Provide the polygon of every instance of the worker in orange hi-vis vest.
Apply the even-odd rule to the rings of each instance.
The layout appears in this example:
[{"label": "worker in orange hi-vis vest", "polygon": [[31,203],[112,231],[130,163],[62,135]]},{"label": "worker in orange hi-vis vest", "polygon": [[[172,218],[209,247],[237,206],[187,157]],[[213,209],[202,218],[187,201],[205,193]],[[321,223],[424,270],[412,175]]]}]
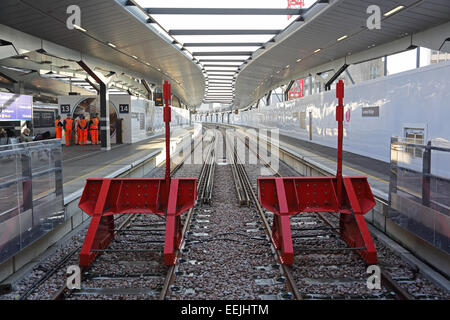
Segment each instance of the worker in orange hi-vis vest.
[{"label": "worker in orange hi-vis vest", "polygon": [[63,124],[62,124],[61,120],[61,116],[57,116],[55,122],[56,139],[62,139]]},{"label": "worker in orange hi-vis vest", "polygon": [[72,134],[73,130],[73,121],[70,114],[68,114],[66,119],[65,119],[63,123],[65,134],[66,147],[71,145]]},{"label": "worker in orange hi-vis vest", "polygon": [[99,123],[98,114],[94,114],[92,118],[89,123],[91,138],[92,144],[94,145],[98,145],[99,143]]},{"label": "worker in orange hi-vis vest", "polygon": [[87,122],[85,119],[84,115],[81,115],[79,120],[78,121],[78,127],[79,139],[80,145],[86,145],[87,143]]}]

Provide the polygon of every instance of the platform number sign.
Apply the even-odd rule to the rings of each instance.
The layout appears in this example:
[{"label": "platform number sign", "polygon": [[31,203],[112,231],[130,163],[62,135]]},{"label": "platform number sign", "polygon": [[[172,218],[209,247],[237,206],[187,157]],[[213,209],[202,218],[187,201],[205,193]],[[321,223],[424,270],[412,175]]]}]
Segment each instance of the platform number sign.
[{"label": "platform number sign", "polygon": [[64,104],[60,105],[60,113],[63,114],[69,114],[71,109],[71,105],[67,104]]},{"label": "platform number sign", "polygon": [[129,114],[130,112],[130,108],[129,104],[120,104],[119,107],[119,113],[124,114]]}]

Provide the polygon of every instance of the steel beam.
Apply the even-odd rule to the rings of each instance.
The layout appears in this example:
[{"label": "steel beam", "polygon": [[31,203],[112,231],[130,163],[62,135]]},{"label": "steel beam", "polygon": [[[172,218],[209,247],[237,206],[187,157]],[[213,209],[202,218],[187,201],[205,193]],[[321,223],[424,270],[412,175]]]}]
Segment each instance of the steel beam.
[{"label": "steel beam", "polygon": [[8,81],[13,84],[17,84],[19,82],[17,81],[11,77],[0,71],[0,76],[2,77]]},{"label": "steel beam", "polygon": [[204,64],[203,67],[224,67],[237,68],[241,66],[239,65],[230,65],[214,64]]},{"label": "steel beam", "polygon": [[[217,84],[224,85],[222,84],[229,85],[233,85],[234,87],[234,84],[232,84],[232,81],[228,82],[219,82],[209,81],[208,83],[209,85],[213,84]],[[224,80],[226,80],[225,78]]]},{"label": "steel beam", "polygon": [[292,16],[301,15],[307,11],[306,9],[290,9],[278,8],[144,8],[147,14],[154,15],[290,15]]},{"label": "steel beam", "polygon": [[194,51],[193,56],[250,56],[254,53],[253,52],[249,51],[243,51],[225,52],[219,52],[215,51],[213,52],[195,52]]},{"label": "steel beam", "polygon": [[223,74],[209,74],[209,77],[226,77],[224,78],[214,78],[217,80],[233,80],[233,76],[234,77],[231,73],[231,75]]},{"label": "steel beam", "polygon": [[202,63],[207,62],[227,62],[238,63],[242,63],[246,61],[247,60],[242,60],[226,59],[201,59],[198,61]]},{"label": "steel beam", "polygon": [[101,93],[100,92],[100,88],[89,79],[89,77],[87,77],[85,81],[93,88],[97,91],[97,94]]},{"label": "steel beam", "polygon": [[289,96],[289,92],[291,89],[293,85],[296,81],[297,80],[292,80],[288,85],[285,91],[284,92],[284,100],[287,101],[288,101]]},{"label": "steel beam", "polygon": [[[331,86],[334,81],[347,69],[349,65],[348,64],[344,64],[328,81],[325,85],[325,90],[327,91],[331,90]],[[310,83],[310,87],[311,89],[311,85]]]},{"label": "steel beam", "polygon": [[236,70],[222,70],[214,69],[210,69],[205,71],[209,72],[207,73],[212,72],[219,72],[232,73],[232,74],[236,73]]},{"label": "steel beam", "polygon": [[236,42],[220,43],[216,43],[210,42],[212,43],[184,43],[183,47],[260,47],[264,45],[264,43],[252,42]]},{"label": "steel beam", "polygon": [[248,30],[228,29],[205,30],[199,29],[175,29],[169,31],[169,35],[179,35],[177,36],[186,35],[259,35],[274,34],[278,34],[284,30],[276,29],[246,29]]},{"label": "steel beam", "polygon": [[100,78],[86,63],[82,61],[78,61],[78,63],[83,70],[87,73],[99,84],[100,102],[100,127],[101,149],[107,151],[111,150],[110,133],[109,105],[108,92],[107,83]]},{"label": "steel beam", "polygon": [[153,93],[148,83],[145,79],[141,79],[141,81],[143,85],[147,91],[148,93],[148,97],[146,97],[150,100],[153,100]]}]

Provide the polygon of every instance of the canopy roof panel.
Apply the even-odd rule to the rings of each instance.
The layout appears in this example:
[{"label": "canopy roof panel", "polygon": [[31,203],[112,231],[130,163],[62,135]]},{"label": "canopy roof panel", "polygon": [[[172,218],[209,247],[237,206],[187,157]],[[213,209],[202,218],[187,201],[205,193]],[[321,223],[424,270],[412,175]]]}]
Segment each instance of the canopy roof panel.
[{"label": "canopy roof panel", "polygon": [[[303,16],[304,21],[296,22],[277,37],[275,43],[268,48],[256,52],[248,63],[240,69],[236,82],[236,93],[235,106],[242,108],[251,104],[270,90],[295,79],[297,75],[309,69],[346,56],[405,37],[447,22],[450,16],[450,2],[446,0],[429,0],[425,1],[409,0],[402,1],[386,0],[331,0],[327,3],[319,4],[314,9],[309,11]],[[382,20],[380,30],[367,30],[367,8],[371,5],[377,5],[381,8]],[[385,14],[401,5],[401,10],[389,15]]]},{"label": "canopy roof panel", "polygon": [[[198,106],[203,99],[205,84],[204,78],[201,68],[167,39],[158,34],[158,30],[146,23],[145,16],[139,14],[133,7],[125,6],[128,1],[102,0],[91,1],[84,0],[4,0],[1,2],[0,19],[1,23],[23,32],[55,43],[67,48],[72,49],[140,74],[149,82],[160,86],[165,79],[172,83],[173,93],[189,106]],[[78,5],[81,9],[81,27],[87,31],[70,30],[66,27],[67,9],[70,5]]]}]

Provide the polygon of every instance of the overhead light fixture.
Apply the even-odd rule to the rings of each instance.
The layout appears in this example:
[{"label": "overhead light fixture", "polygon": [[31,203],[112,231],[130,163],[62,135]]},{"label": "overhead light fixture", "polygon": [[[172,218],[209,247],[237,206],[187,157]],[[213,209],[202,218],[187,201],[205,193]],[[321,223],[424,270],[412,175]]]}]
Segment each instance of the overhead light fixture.
[{"label": "overhead light fixture", "polygon": [[316,53],[317,53],[321,51],[320,47],[319,49],[317,49],[313,52]]},{"label": "overhead light fixture", "polygon": [[296,60],[297,63],[303,60],[300,58]]},{"label": "overhead light fixture", "polygon": [[337,39],[338,42],[343,40],[347,38],[349,36],[345,35]]},{"label": "overhead light fixture", "polygon": [[286,69],[290,68],[290,65],[288,65],[287,64]]},{"label": "overhead light fixture", "polygon": [[109,43],[108,41],[108,45],[113,48],[117,48],[117,46],[112,43]]},{"label": "overhead light fixture", "polygon": [[82,27],[75,24],[73,26],[74,28],[83,32],[87,32],[87,30],[83,28]]},{"label": "overhead light fixture", "polygon": [[134,55],[132,57],[137,60],[138,60],[138,57]]},{"label": "overhead light fixture", "polygon": [[406,8],[402,5],[399,6],[389,11],[384,14],[385,17],[389,16],[403,9],[404,8]]}]

